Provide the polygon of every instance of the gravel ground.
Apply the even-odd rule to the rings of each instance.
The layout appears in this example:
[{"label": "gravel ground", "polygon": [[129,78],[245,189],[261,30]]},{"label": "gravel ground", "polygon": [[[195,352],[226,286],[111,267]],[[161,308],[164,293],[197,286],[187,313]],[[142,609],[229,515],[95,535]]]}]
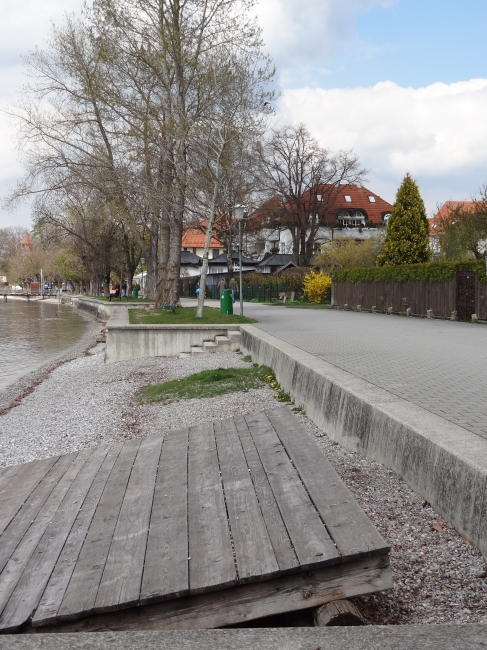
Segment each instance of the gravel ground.
[{"label": "gravel ground", "polygon": [[398,476],[378,463],[355,453],[346,451],[331,440],[306,417],[297,415],[381,534],[389,543],[395,590],[374,595],[353,599],[370,624],[487,623],[487,566],[479,551],[467,542]]},{"label": "gravel ground", "polygon": [[171,358],[136,359],[105,365],[103,360],[105,345],[100,343],[90,353],[54,369],[39,386],[16,406],[0,417],[0,468],[10,465],[66,453],[108,442],[153,434],[190,425],[197,421],[222,419],[231,415],[264,409],[276,405],[273,393],[267,388],[203,399],[195,399],[164,406],[159,403],[138,406],[132,399],[134,393],[143,386],[179,378],[204,370],[220,367],[248,367],[241,356],[232,352],[202,355],[185,359]]},{"label": "gravel ground", "polygon": [[[65,453],[106,442],[146,435],[187,426],[197,421],[221,419],[235,414],[261,410],[277,405],[273,393],[268,387],[213,398],[189,400],[164,406],[160,404],[138,405],[132,399],[134,392],[143,385],[179,378],[206,369],[221,367],[245,367],[242,356],[232,352],[202,355],[185,359],[159,358],[125,361],[109,365],[103,363],[104,347],[102,343],[83,356],[57,367],[15,407],[0,415],[0,467]],[[354,599],[370,624],[395,624],[487,622],[487,567],[479,552],[466,542],[396,475],[374,461],[342,449],[327,437],[303,414],[299,419],[341,476],[367,514],[390,545],[395,587],[393,591]],[[296,625],[306,625],[305,617],[296,617]]]}]

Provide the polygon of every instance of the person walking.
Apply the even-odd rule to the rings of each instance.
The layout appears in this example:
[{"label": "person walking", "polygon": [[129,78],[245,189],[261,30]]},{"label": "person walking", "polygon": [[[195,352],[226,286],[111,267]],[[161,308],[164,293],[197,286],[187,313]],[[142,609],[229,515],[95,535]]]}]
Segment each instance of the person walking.
[{"label": "person walking", "polygon": [[217,286],[219,291],[227,289],[227,284],[225,279],[224,276],[222,276]]},{"label": "person walking", "polygon": [[235,278],[236,277],[232,277],[229,283],[229,287],[232,291],[232,302],[235,303],[235,299],[238,292],[238,284]]}]

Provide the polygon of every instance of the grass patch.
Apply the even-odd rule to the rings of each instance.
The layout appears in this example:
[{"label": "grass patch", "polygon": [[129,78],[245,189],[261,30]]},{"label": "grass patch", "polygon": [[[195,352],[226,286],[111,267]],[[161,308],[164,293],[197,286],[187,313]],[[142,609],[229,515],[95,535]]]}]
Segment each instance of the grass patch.
[{"label": "grass patch", "polygon": [[177,307],[174,315],[171,310],[162,308],[154,309],[133,309],[129,310],[129,324],[227,324],[252,323],[257,322],[257,320],[237,315],[224,315],[220,313],[219,309],[208,307],[204,307],[203,318],[196,318],[196,309],[193,307]]},{"label": "grass patch", "polygon": [[173,380],[160,384],[145,387],[135,394],[136,400],[142,403],[148,403],[161,401],[165,404],[185,399],[205,398],[262,387],[266,383],[273,383],[275,378],[270,368],[263,366],[253,366],[249,368],[234,368],[207,370],[179,380]]}]

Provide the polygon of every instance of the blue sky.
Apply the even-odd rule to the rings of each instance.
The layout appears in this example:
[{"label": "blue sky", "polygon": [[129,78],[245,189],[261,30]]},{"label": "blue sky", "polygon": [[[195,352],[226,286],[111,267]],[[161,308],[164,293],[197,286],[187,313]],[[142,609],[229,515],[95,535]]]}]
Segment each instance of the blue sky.
[{"label": "blue sky", "polygon": [[[305,122],[322,145],[332,150],[354,148],[369,171],[367,186],[391,202],[405,173],[410,171],[416,179],[429,211],[433,212],[436,205],[450,199],[469,199],[487,178],[487,0],[260,0],[256,12],[263,27],[266,44],[278,68],[277,80],[281,96],[276,105],[276,124]],[[0,102],[7,103],[15,98],[15,88],[23,82],[21,56],[48,37],[50,21],[59,22],[64,11],[79,11],[83,0],[18,0],[3,7],[0,25]],[[12,127],[0,113],[0,195],[22,174],[12,138]],[[30,209],[26,204],[15,213],[6,213],[0,209],[0,227],[12,224],[30,225]]]},{"label": "blue sky", "polygon": [[326,66],[334,73],[320,76],[319,83],[321,87],[350,87],[362,85],[373,85],[381,81],[390,80],[402,86],[422,87],[439,81],[447,83],[487,76],[487,2],[483,0],[399,0],[388,7],[376,6],[368,11],[359,8],[356,13],[356,26],[354,36],[338,47]]}]

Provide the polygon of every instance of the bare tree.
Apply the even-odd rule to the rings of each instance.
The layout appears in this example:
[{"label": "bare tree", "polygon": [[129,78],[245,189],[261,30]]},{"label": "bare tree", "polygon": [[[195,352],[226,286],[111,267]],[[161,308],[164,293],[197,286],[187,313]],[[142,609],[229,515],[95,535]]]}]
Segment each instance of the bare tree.
[{"label": "bare tree", "polygon": [[0,230],[0,271],[6,272],[9,260],[17,251],[19,247],[19,243],[26,231],[25,229],[19,226],[10,226]]},{"label": "bare tree", "polygon": [[209,120],[216,120],[221,102],[229,95],[223,86],[232,52],[257,61],[261,54],[260,31],[250,17],[252,0],[96,0],[92,9],[85,9],[82,19],[67,18],[61,27],[54,28],[44,51],[36,50],[27,59],[32,80],[25,90],[22,100],[10,111],[19,125],[19,142],[26,173],[9,198],[9,205],[28,195],[39,195],[50,207],[62,191],[75,187],[96,195],[99,206],[130,233],[146,260],[148,271],[148,285],[158,304],[178,302],[181,238],[188,193],[188,155],[192,139],[198,136]]},{"label": "bare tree", "polygon": [[321,226],[323,217],[333,204],[342,183],[355,184],[364,180],[366,171],[361,167],[357,156],[349,151],[331,152],[319,146],[303,123],[296,126],[287,126],[273,131],[270,138],[257,150],[261,164],[261,179],[269,197],[275,200],[268,203],[272,208],[267,215],[270,226],[289,230],[292,236],[294,260],[300,266],[309,266],[314,252],[315,242]]},{"label": "bare tree", "polygon": [[217,67],[218,73],[219,101],[214,112],[200,131],[200,137],[194,140],[194,159],[200,161],[200,167],[195,170],[195,199],[203,206],[207,206],[206,231],[197,310],[197,317],[203,317],[203,311],[210,244],[213,233],[214,222],[218,207],[225,205],[229,215],[233,214],[233,206],[228,206],[228,201],[234,199],[235,182],[241,177],[242,163],[251,144],[263,136],[270,109],[266,109],[266,100],[273,96],[267,89],[268,84],[274,73],[262,58],[260,50],[251,53],[237,54],[231,51],[224,51],[224,59]]}]

